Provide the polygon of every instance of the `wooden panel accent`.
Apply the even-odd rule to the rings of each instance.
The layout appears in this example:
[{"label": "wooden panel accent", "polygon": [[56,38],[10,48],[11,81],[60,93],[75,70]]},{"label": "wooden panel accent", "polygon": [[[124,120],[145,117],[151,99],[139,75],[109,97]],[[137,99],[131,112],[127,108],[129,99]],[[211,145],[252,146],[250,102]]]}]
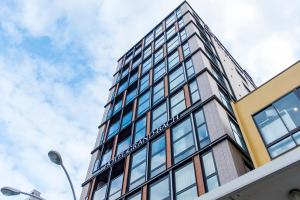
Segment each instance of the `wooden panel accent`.
[{"label": "wooden panel accent", "polygon": [[138,78],[141,78],[141,72],[142,64],[139,64],[138,67]]},{"label": "wooden panel accent", "polygon": [[146,129],[146,134],[149,135],[151,131],[151,114],[150,110],[147,114],[147,118],[146,122],[147,120]]},{"label": "wooden panel accent", "polygon": [[92,197],[95,186],[96,178],[95,178],[90,182],[89,186],[90,184],[88,192],[89,193],[88,196],[88,200],[92,200]]},{"label": "wooden panel accent", "polygon": [[110,123],[111,120],[108,120],[105,125],[104,138],[103,142],[106,142],[107,138],[108,131]]},{"label": "wooden panel accent", "polygon": [[135,117],[137,109],[137,99],[135,99],[133,104],[132,115],[132,122],[135,118]]},{"label": "wooden panel accent", "polygon": [[144,187],[143,185],[142,192],[142,200],[147,200],[147,185],[145,185]]},{"label": "wooden panel accent", "polygon": [[123,95],[122,104],[122,108],[126,107],[125,106],[125,103],[127,92],[129,90],[126,89]]},{"label": "wooden panel accent", "polygon": [[179,30],[179,26],[177,22],[175,22],[175,29],[177,33]]},{"label": "wooden panel accent", "polygon": [[128,177],[129,173],[129,168],[130,160],[130,156],[129,154],[126,158],[125,162],[124,171],[123,181],[122,188],[122,195],[126,193],[127,185],[127,180],[129,176]]},{"label": "wooden panel accent", "polygon": [[195,171],[196,177],[197,188],[198,196],[199,196],[205,193],[204,181],[203,180],[202,170],[201,166],[200,159],[199,155],[198,155],[193,158],[193,159]]},{"label": "wooden panel accent", "polygon": [[185,103],[187,108],[191,106],[191,99],[190,98],[188,85],[186,85],[188,84],[184,85],[184,89]]},{"label": "wooden panel accent", "polygon": [[118,139],[118,135],[116,135],[114,139],[114,142],[112,152],[112,159],[114,159],[117,149]]},{"label": "wooden panel accent", "polygon": [[182,62],[184,59],[182,49],[180,45],[178,48],[179,57],[179,61]]},{"label": "wooden panel accent", "polygon": [[164,94],[166,98],[168,95],[168,76],[165,76],[164,79]]},{"label": "wooden panel accent", "polygon": [[170,128],[168,128],[165,133],[166,137],[166,156],[167,168],[170,168],[172,165],[172,161],[171,146],[171,133]]},{"label": "wooden panel accent", "polygon": [[149,85],[152,86],[153,82],[153,70],[152,68],[149,72]]}]

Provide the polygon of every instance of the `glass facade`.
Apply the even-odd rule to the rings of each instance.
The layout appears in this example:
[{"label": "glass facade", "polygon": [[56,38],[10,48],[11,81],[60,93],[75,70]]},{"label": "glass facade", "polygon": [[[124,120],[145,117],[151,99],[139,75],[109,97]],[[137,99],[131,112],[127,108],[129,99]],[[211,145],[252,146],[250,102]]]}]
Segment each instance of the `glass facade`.
[{"label": "glass facade", "polygon": [[265,109],[261,111],[254,116],[254,120],[260,132],[271,157],[273,158],[293,148],[299,144],[300,112],[300,94],[299,89],[297,89],[278,100],[271,105]]},{"label": "glass facade", "polygon": [[[220,62],[215,52],[209,50],[214,47],[208,32],[204,29],[196,16],[188,11],[184,11],[177,9],[151,31],[120,59],[118,68],[115,74],[108,103],[106,118],[101,122],[102,138],[101,144],[95,152],[97,156],[93,174],[97,177],[95,186],[92,190],[94,200],[104,199],[141,200],[142,196],[147,199],[164,199],[177,200],[198,198],[197,187],[201,187],[207,192],[219,186],[217,163],[214,159],[213,150],[215,143],[210,141],[211,132],[208,119],[212,120],[214,113],[207,113],[205,108],[215,97],[205,97],[209,85],[200,85],[201,76],[211,76],[209,72],[198,71],[203,68],[211,69],[206,63]],[[272,143],[269,149],[275,152],[283,151],[282,145],[288,148],[300,143],[300,131],[295,131],[299,125],[298,120],[291,111],[284,108],[284,104],[276,104],[277,114],[286,131],[283,140],[279,141],[266,134],[266,138]],[[233,120],[228,122],[228,126],[231,126],[235,141],[244,149],[244,144],[238,127],[234,122],[234,116],[226,111],[231,109],[229,101],[231,92],[221,86],[221,92],[213,95],[218,96],[221,101],[217,101]],[[205,49],[201,46],[194,48],[190,42],[191,37],[206,38]],[[199,23],[189,22],[183,17],[188,14]],[[204,61],[204,52],[209,52],[215,61],[209,58]],[[192,26],[200,32],[191,33],[187,26]],[[197,186],[196,180],[202,177],[204,184]],[[294,98],[289,97],[290,105],[296,106]],[[196,172],[198,167],[202,173],[198,178]],[[105,181],[98,181],[99,177],[106,177]],[[203,57],[203,63],[198,62],[199,56]],[[215,77],[210,80],[220,83]],[[200,162],[196,163],[196,157]]]}]

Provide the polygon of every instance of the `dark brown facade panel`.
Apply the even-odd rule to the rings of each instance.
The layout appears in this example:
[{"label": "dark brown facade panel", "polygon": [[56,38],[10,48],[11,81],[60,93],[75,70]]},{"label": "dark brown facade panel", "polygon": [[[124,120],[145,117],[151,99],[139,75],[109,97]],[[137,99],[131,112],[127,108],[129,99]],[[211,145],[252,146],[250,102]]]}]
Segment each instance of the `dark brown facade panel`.
[{"label": "dark brown facade panel", "polygon": [[145,185],[144,187],[143,185],[142,192],[142,200],[147,200],[147,185]]},{"label": "dark brown facade panel", "polygon": [[133,104],[132,115],[132,122],[135,118],[135,117],[137,109],[137,99],[135,99]]},{"label": "dark brown facade panel", "polygon": [[96,178],[94,178],[89,184],[89,188],[88,192],[89,196],[88,194],[88,200],[92,200],[92,197],[95,186]]},{"label": "dark brown facade panel", "polygon": [[184,90],[185,102],[187,108],[191,106],[191,99],[190,98],[188,85],[187,84],[184,86]]},{"label": "dark brown facade panel", "polygon": [[172,162],[171,147],[171,133],[170,129],[167,129],[165,135],[166,133],[166,154],[167,168],[170,168],[172,166]]},{"label": "dark brown facade panel", "polygon": [[146,122],[147,120],[146,129],[146,134],[149,135],[151,131],[151,111],[147,112],[147,119]]},{"label": "dark brown facade panel", "polygon": [[182,62],[184,59],[182,49],[180,45],[178,48],[179,57],[179,61]]},{"label": "dark brown facade panel", "polygon": [[122,188],[122,194],[123,196],[126,192],[127,184],[127,180],[129,176],[129,169],[130,159],[130,155],[129,155],[124,159],[126,159],[125,162],[124,170],[124,174]]},{"label": "dark brown facade panel", "polygon": [[118,139],[118,135],[116,135],[114,139],[114,142],[112,152],[112,157],[110,158],[114,159],[117,149]]},{"label": "dark brown facade panel", "polygon": [[200,196],[205,193],[205,189],[204,184],[202,172],[201,164],[199,155],[196,155],[193,159],[194,164],[195,172],[197,187],[198,196]]},{"label": "dark brown facade panel", "polygon": [[168,95],[168,76],[165,76],[164,79],[164,94],[166,98]]}]

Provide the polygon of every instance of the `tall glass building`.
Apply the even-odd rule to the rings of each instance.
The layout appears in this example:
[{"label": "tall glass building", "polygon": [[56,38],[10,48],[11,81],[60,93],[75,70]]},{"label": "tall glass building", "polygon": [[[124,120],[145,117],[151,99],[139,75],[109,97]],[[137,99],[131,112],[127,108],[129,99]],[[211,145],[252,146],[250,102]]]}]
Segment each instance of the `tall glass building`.
[{"label": "tall glass building", "polygon": [[91,152],[92,156],[81,196],[82,200],[126,199],[130,200],[163,199],[194,199],[203,194],[242,175],[252,169],[252,164],[240,131],[230,104],[231,100],[235,101],[253,90],[255,86],[250,76],[239,65],[186,1],[179,6],[118,60],[118,65],[116,70],[102,121],[100,125],[95,147]]}]

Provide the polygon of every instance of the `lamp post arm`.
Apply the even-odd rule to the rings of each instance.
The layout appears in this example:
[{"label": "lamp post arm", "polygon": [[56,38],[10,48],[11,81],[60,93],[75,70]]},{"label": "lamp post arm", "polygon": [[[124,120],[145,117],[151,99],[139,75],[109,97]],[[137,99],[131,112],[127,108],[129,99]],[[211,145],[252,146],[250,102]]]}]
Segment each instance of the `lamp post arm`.
[{"label": "lamp post arm", "polygon": [[62,163],[61,165],[68,179],[69,183],[71,187],[74,200],[76,200],[76,196],[75,193],[74,188],[69,175],[66,169]]},{"label": "lamp post arm", "polygon": [[43,198],[32,194],[20,191],[20,194],[22,194],[35,198],[39,200],[47,200]]}]

